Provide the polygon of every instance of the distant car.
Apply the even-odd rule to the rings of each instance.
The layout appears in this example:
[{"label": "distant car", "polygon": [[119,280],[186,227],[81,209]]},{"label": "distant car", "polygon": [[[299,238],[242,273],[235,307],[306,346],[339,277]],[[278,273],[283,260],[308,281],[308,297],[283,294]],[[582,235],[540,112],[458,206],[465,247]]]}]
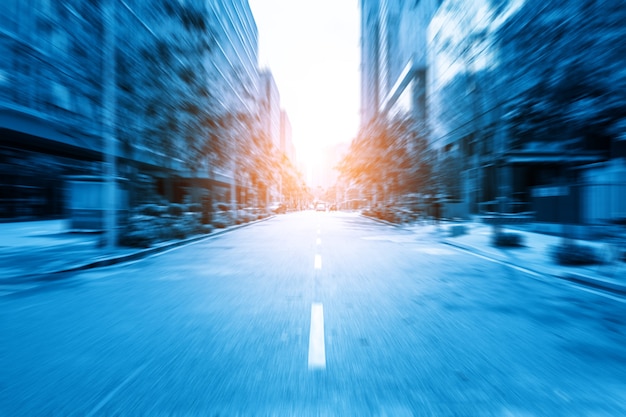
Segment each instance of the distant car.
[{"label": "distant car", "polygon": [[317,203],[315,207],[315,211],[326,211],[326,207],[324,203]]},{"label": "distant car", "polygon": [[335,204],[331,204],[329,208],[329,211],[336,211],[337,209],[337,205]]}]

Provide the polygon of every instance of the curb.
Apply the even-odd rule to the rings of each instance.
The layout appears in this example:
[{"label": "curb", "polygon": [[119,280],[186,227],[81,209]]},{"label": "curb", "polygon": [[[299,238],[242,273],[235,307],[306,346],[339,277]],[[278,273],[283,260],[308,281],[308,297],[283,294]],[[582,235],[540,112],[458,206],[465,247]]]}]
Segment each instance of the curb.
[{"label": "curb", "polygon": [[383,224],[394,227],[398,228],[402,228],[403,227],[399,224],[394,223],[384,220],[374,217],[372,217],[365,215],[361,213],[360,216],[361,217]]},{"label": "curb", "polygon": [[626,285],[621,285],[616,283],[603,280],[598,278],[592,277],[586,275],[574,273],[569,273],[558,277],[560,278],[578,284],[585,285],[593,288],[598,289],[605,291],[610,292],[617,295],[626,296]]},{"label": "curb", "polygon": [[272,219],[276,215],[272,215],[265,218],[242,224],[232,226],[212,232],[208,234],[196,236],[181,240],[165,242],[157,246],[139,250],[132,253],[95,260],[89,261],[68,268],[30,275],[25,275],[15,278],[0,279],[0,284],[18,284],[32,282],[41,282],[56,281],[65,278],[67,274],[96,268],[109,266],[136,260],[174,248],[194,243],[207,239],[216,237],[231,232],[235,230]]}]

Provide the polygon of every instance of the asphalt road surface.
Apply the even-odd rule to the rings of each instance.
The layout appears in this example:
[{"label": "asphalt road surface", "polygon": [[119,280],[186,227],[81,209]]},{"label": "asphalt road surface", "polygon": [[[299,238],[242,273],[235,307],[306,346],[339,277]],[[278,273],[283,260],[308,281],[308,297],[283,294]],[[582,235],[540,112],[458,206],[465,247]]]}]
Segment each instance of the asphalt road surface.
[{"label": "asphalt road surface", "polygon": [[309,211],[281,216],[132,263],[77,273],[50,284],[0,297],[0,416],[510,416],[626,416],[626,304],[552,279],[540,279],[441,244],[435,234],[417,234],[386,226],[353,214]]}]

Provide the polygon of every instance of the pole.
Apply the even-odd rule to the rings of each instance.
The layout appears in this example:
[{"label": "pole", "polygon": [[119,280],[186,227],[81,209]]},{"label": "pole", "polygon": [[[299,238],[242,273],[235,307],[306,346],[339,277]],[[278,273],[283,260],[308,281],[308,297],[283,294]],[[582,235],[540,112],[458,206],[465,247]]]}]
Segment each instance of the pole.
[{"label": "pole", "polygon": [[233,220],[236,220],[237,216],[237,204],[236,181],[236,163],[233,155],[232,166],[232,171],[231,190],[230,195],[231,193],[231,209],[233,212]]},{"label": "pole", "polygon": [[116,105],[115,88],[115,29],[116,25],[114,0],[109,0],[104,6],[103,14],[105,35],[104,43],[103,96],[103,126],[105,178],[104,197],[105,214],[104,218],[107,249],[112,250],[116,247],[117,242],[116,223],[116,152],[115,123],[115,109]]},{"label": "pole", "polygon": [[237,133],[234,129],[234,123],[231,127],[232,147],[233,150],[232,155],[232,162],[231,160],[232,168],[231,193],[231,208],[233,217],[233,221],[236,222],[238,217],[237,202],[237,185],[236,181],[237,163]]}]

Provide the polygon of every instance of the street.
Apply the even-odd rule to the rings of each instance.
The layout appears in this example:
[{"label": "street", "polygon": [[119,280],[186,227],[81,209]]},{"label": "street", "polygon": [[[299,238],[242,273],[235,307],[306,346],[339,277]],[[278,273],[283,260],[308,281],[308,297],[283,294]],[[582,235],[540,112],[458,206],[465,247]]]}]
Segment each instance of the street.
[{"label": "street", "polygon": [[540,279],[440,243],[436,233],[420,235],[369,220],[353,213],[307,211],[283,215],[132,263],[86,271],[34,288],[0,297],[0,416],[293,416],[626,416],[626,304],[553,279]]}]

